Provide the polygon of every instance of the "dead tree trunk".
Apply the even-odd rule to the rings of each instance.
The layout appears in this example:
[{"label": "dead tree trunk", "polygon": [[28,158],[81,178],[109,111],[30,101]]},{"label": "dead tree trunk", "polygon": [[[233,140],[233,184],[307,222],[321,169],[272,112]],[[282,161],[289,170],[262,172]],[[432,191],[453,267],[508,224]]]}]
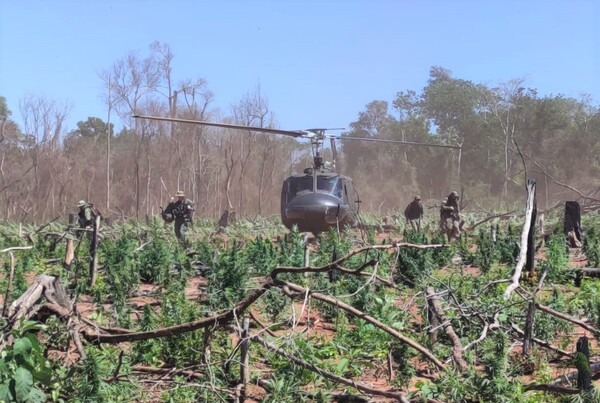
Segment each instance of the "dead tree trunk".
[{"label": "dead tree trunk", "polygon": [[525,270],[528,274],[529,281],[533,279],[535,274],[535,236],[536,234],[535,227],[537,212],[537,198],[536,194],[535,181],[532,188],[533,197],[532,204],[531,220],[531,224],[528,230],[527,243],[527,252],[526,257]]},{"label": "dead tree trunk", "polygon": [[524,265],[525,266],[527,258],[527,249],[529,234],[529,230],[532,224],[532,219],[534,207],[534,203],[536,182],[530,179],[527,186],[527,199],[525,217],[525,221],[521,235],[520,250],[518,260],[512,277],[511,278],[511,283],[504,292],[504,299],[508,299],[514,290],[519,287],[519,282]]}]

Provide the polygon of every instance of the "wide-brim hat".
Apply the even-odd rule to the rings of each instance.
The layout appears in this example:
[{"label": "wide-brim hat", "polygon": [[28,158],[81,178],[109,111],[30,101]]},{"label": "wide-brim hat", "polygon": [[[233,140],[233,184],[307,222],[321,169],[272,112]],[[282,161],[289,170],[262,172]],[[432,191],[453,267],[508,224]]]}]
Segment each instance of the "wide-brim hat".
[{"label": "wide-brim hat", "polygon": [[80,200],[77,204],[78,207],[84,207],[86,205],[86,201],[84,200]]},{"label": "wide-brim hat", "polygon": [[185,195],[186,194],[182,191],[177,191],[175,195],[175,196],[180,197],[184,197]]}]

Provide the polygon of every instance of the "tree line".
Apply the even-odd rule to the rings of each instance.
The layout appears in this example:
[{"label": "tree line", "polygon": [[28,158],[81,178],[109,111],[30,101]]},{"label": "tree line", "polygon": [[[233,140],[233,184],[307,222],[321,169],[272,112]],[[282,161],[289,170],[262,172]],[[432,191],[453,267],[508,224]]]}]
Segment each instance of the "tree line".
[{"label": "tree line", "polygon": [[539,192],[538,197],[543,207],[568,198],[578,198],[584,203],[595,198],[599,186],[600,150],[600,111],[589,95],[582,95],[580,99],[569,98],[562,95],[541,96],[536,89],[526,87],[524,80],[516,78],[493,87],[454,77],[450,71],[441,67],[432,67],[427,85],[419,92],[412,90],[400,91],[391,104],[380,100],[370,102],[351,125],[350,135],[360,137],[375,137],[399,140],[459,145],[462,149],[455,151],[409,146],[384,146],[370,143],[344,142],[343,152],[346,162],[345,169],[359,184],[374,209],[380,204],[399,208],[398,199],[407,201],[411,194],[421,193],[424,198],[438,200],[453,190],[463,190],[470,200],[481,207],[498,206],[500,202],[511,203],[517,197],[522,201],[527,177],[537,179]]},{"label": "tree line", "polygon": [[[157,213],[176,190],[183,190],[197,205],[199,215],[216,218],[227,208],[243,216],[278,214],[281,181],[311,164],[309,147],[290,138],[182,124],[133,119],[136,114],[219,121],[276,129],[276,118],[260,88],[252,89],[223,114],[213,106],[214,96],[203,77],[178,79],[173,69],[174,56],[167,44],[154,42],[145,58],[131,52],[100,72],[107,117],[89,117],[78,122],[76,129],[66,133],[63,127],[70,111],[68,105],[32,95],[18,101],[22,127],[12,120],[7,100],[0,96],[0,217],[6,220],[37,222],[74,212],[78,199],[90,200],[106,216],[143,218]],[[354,178],[364,209],[401,209],[416,192],[425,199],[438,200],[450,191],[464,189],[465,194],[477,207],[498,206],[498,201],[510,202],[523,194],[525,176],[538,178],[541,199],[547,204],[576,195],[594,196],[594,190],[599,187],[600,113],[588,95],[575,100],[561,95],[543,96],[519,78],[493,87],[453,77],[451,72],[441,67],[431,67],[428,84],[419,92],[412,90],[400,91],[391,103],[381,100],[369,102],[344,135],[444,144],[461,145],[460,151],[412,146],[391,146],[367,142],[343,141],[339,166],[341,172]],[[115,132],[115,120],[123,128]]]}]

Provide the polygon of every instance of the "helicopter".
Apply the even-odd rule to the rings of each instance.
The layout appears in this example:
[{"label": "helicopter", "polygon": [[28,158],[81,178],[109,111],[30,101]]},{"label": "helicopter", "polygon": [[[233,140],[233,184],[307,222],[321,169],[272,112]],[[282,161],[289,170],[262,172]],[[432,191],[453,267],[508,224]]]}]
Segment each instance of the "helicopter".
[{"label": "helicopter", "polygon": [[[134,114],[133,118],[160,121],[182,123],[239,130],[252,131],[308,139],[311,144],[313,163],[311,167],[307,168],[300,174],[294,174],[283,181],[281,195],[281,220],[285,227],[291,230],[296,227],[299,232],[310,232],[316,235],[334,228],[341,229],[355,226],[358,218],[360,203],[358,192],[353,188],[353,182],[351,178],[335,172],[335,163],[337,155],[336,140],[347,141],[366,141],[417,146],[459,149],[459,146],[421,143],[417,142],[383,139],[342,136],[330,135],[327,131],[345,129],[327,129],[321,128],[301,130],[284,130],[215,122]],[[325,139],[330,140],[333,161],[329,162],[324,160],[322,150]]]}]

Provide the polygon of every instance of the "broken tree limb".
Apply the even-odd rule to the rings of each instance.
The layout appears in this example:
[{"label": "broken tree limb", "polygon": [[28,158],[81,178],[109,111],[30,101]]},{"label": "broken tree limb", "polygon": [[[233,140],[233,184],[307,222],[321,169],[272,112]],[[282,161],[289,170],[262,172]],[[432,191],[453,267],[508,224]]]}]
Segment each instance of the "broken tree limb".
[{"label": "broken tree limb", "polygon": [[[532,337],[531,340],[535,343],[542,347],[547,348],[563,356],[567,357],[571,357],[573,355],[572,354],[553,345],[547,341]],[[514,324],[510,325],[514,331],[521,336],[525,335],[524,331]]]},{"label": "broken tree limb", "polygon": [[497,313],[493,316],[494,322],[490,324],[486,323],[479,338],[469,343],[463,348],[463,352],[467,350],[473,346],[483,341],[487,336],[488,331],[493,330],[494,330],[500,327],[499,318],[499,312],[495,312]]},{"label": "broken tree limb", "polygon": [[460,339],[454,330],[450,322],[446,317],[440,303],[439,297],[436,293],[433,287],[426,287],[425,291],[428,303],[430,308],[442,324],[444,331],[449,338],[453,346],[452,353],[455,362],[458,366],[460,370],[464,370],[468,368],[468,365],[463,356],[464,350],[460,341]]},{"label": "broken tree limb", "polygon": [[527,259],[527,248],[529,232],[532,225],[532,219],[534,207],[534,201],[536,182],[530,179],[527,185],[527,199],[526,206],[525,221],[521,235],[520,250],[517,263],[512,277],[511,278],[511,283],[504,292],[504,299],[508,299],[513,291],[519,286],[519,282],[524,265],[525,266]]},{"label": "broken tree limb", "polygon": [[162,368],[150,367],[139,365],[134,365],[131,367],[132,371],[154,374],[159,375],[164,375],[172,377],[174,376],[181,375],[189,378],[204,379],[207,374],[199,372],[190,370],[174,368]]},{"label": "broken tree limb", "polygon": [[34,283],[29,287],[27,291],[11,304],[8,311],[8,317],[9,321],[14,323],[21,317],[27,314],[37,303],[44,293],[45,289],[49,288],[53,288],[56,278],[51,276],[41,275],[36,278]]},{"label": "broken tree limb", "polygon": [[600,335],[600,330],[582,321],[571,316],[555,310],[551,308],[536,302],[535,304],[538,309],[549,314],[558,318],[563,319],[570,322],[575,324],[591,332],[595,335]]},{"label": "broken tree limb", "polygon": [[107,334],[93,333],[86,330],[83,335],[89,341],[96,344],[105,343],[113,344],[125,342],[145,340],[178,335],[187,332],[209,327],[217,328],[222,326],[233,320],[235,317],[239,317],[245,310],[263,295],[272,284],[272,280],[267,277],[267,281],[257,290],[239,303],[233,308],[223,313],[198,320],[199,321],[190,322],[166,328],[161,328],[150,331],[125,334]]},{"label": "broken tree limb", "polygon": [[298,365],[311,371],[312,371],[325,378],[354,388],[364,393],[371,395],[389,397],[401,402],[409,402],[409,400],[402,394],[390,391],[386,391],[371,387],[359,382],[345,378],[324,370],[318,367],[313,364],[303,360],[274,345],[256,335],[249,336],[252,341],[256,342],[264,347],[268,350],[284,357]]},{"label": "broken tree limb", "polygon": [[304,296],[308,292],[312,298],[322,301],[339,308],[351,314],[372,324],[376,327],[388,333],[402,342],[418,351],[422,354],[439,369],[445,369],[445,365],[428,349],[415,341],[405,336],[389,326],[359,310],[333,297],[310,291],[296,284],[284,281],[280,281],[279,283],[298,293],[298,295]]},{"label": "broken tree limb", "polygon": [[11,247],[0,250],[0,253],[4,253],[17,250],[29,250],[33,248],[33,246],[23,246],[21,247]]},{"label": "broken tree limb", "polygon": [[504,213],[497,214],[489,216],[482,220],[470,226],[465,226],[464,229],[466,231],[471,231],[473,230],[480,225],[481,225],[491,220],[496,219],[506,219],[510,218],[514,216],[518,216],[518,214],[513,211],[512,212]]},{"label": "broken tree limb", "polygon": [[[565,384],[568,383],[573,380],[577,379],[578,375],[578,371],[573,371],[573,372],[566,374],[560,376],[553,379],[552,384],[559,385]],[[600,369],[600,362],[595,362],[597,363],[590,363],[589,367],[592,373],[592,374],[596,374]]]},{"label": "broken tree limb", "polygon": [[276,267],[272,270],[271,275],[274,279],[279,273],[291,273],[324,272],[332,269],[336,269],[342,272],[350,274],[359,274],[366,268],[374,265],[378,261],[374,260],[371,260],[362,265],[359,269],[350,270],[343,267],[341,263],[360,253],[375,250],[387,250],[401,248],[428,249],[436,249],[450,247],[446,244],[433,244],[429,245],[406,243],[395,243],[390,245],[373,245],[357,249],[334,261],[323,266],[317,267],[305,267],[301,268],[297,267],[280,266]]},{"label": "broken tree limb", "polygon": [[276,333],[271,330],[270,330],[269,326],[263,324],[252,311],[253,310],[248,310],[248,313],[251,319],[259,326],[271,336],[276,338]]},{"label": "broken tree limb", "polygon": [[557,385],[549,384],[535,384],[531,385],[524,385],[524,391],[541,391],[550,393],[565,394],[573,395],[581,393],[578,389],[570,387],[566,387]]}]

